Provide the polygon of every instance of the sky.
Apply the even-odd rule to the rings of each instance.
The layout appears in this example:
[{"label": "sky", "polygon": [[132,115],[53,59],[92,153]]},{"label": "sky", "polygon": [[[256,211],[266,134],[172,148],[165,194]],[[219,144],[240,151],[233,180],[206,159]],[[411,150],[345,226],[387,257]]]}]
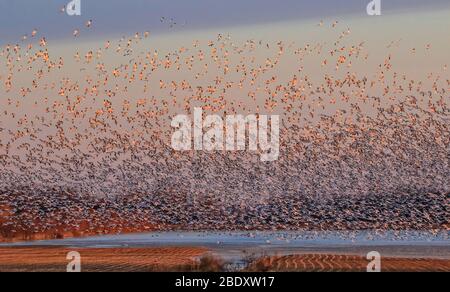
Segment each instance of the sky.
[{"label": "sky", "polygon": [[[69,16],[60,11],[70,0],[0,0],[0,39],[2,43],[15,40],[35,28],[39,29],[47,38],[63,38],[68,37],[68,32],[76,28],[82,28],[84,23],[88,20],[93,20],[95,27],[90,36],[122,34],[133,33],[137,31],[148,30],[159,33],[171,32],[169,25],[169,18],[178,24],[173,30],[192,30],[215,27],[224,27],[276,22],[290,20],[304,20],[314,18],[344,18],[352,16],[366,16],[366,7],[370,0],[348,0],[344,1],[328,0],[229,0],[225,1],[211,0],[82,0],[82,16]],[[443,8],[450,8],[450,0],[383,0],[382,5],[382,11],[386,16],[406,11],[438,10]],[[165,17],[168,21],[161,23],[161,17]]]},{"label": "sky", "polygon": [[[295,74],[307,75],[313,83],[323,82],[325,75],[343,79],[349,70],[360,76],[378,79],[380,66],[392,53],[392,62],[395,72],[415,80],[421,80],[429,89],[435,77],[443,84],[449,75],[446,68],[450,65],[450,40],[448,32],[450,25],[450,0],[382,0],[382,16],[371,17],[366,14],[366,7],[370,0],[349,0],[345,1],[329,0],[230,0],[226,1],[208,0],[82,0],[82,16],[69,16],[59,11],[70,0],[0,0],[0,109],[16,111],[20,102],[20,115],[15,119],[9,118],[0,120],[0,128],[17,129],[18,120],[23,116],[45,115],[48,104],[62,100],[57,86],[52,90],[52,83],[59,85],[68,80],[87,87],[87,79],[99,77],[96,65],[100,62],[105,65],[108,72],[134,62],[148,54],[152,56],[158,51],[160,58],[184,48],[190,49],[182,55],[182,61],[199,50],[210,52],[209,41],[217,40],[218,33],[231,37],[227,48],[234,53],[229,56],[230,68],[238,66],[244,57],[230,49],[235,46],[243,47],[250,39],[262,44],[254,51],[244,53],[247,61],[252,57],[256,58],[255,67],[266,64],[266,59],[274,59],[278,52],[277,42],[282,41],[288,53],[284,54],[274,72],[261,75],[255,85],[247,85],[241,89],[236,87],[227,91],[226,100],[249,102],[255,111],[256,104],[262,108],[267,96],[260,92],[255,102],[247,98],[248,92],[258,87],[264,88],[264,80],[268,80],[277,74],[277,84],[287,84]],[[180,82],[186,80],[195,86],[205,87],[215,83],[215,78],[224,70],[211,63],[206,74],[196,77],[196,72],[203,72],[204,63],[197,61],[192,71],[188,71],[185,66],[179,71],[173,66],[171,70],[159,70],[149,75],[149,92],[143,92],[143,82],[131,83],[123,77],[114,79],[103,88],[118,91],[113,104],[120,106],[123,101],[157,97],[158,101],[167,99],[170,95],[170,87],[160,90],[160,80]],[[63,68],[46,73],[44,80],[39,80],[39,85],[26,98],[22,97],[21,89],[34,88],[33,82],[43,65],[38,61],[30,70],[21,70],[18,64],[27,69],[28,57],[15,58],[12,91],[6,91],[5,81],[9,73],[4,69],[9,67],[10,55],[3,52],[6,43],[20,44],[23,52],[29,44],[34,44],[32,52],[40,51],[39,41],[44,36],[48,42],[46,49],[54,62],[64,61]],[[367,57],[354,60],[351,66],[336,70],[329,52],[338,47],[352,47],[362,43]],[[151,36],[134,45],[132,55],[125,56],[123,51],[116,53],[119,42],[123,46],[137,32],[151,31]],[[89,64],[76,61],[75,55],[85,56],[89,51],[99,52],[110,39],[111,49],[102,51],[102,57]],[[303,49],[307,44],[313,47],[322,46],[321,54],[310,54],[302,61],[293,51]],[[89,99],[82,104],[94,109],[103,107],[104,93],[97,98]],[[225,80],[238,84],[242,74],[230,72]],[[325,114],[334,114],[337,107],[349,105],[338,103],[326,108]],[[29,35],[35,27],[39,31],[36,37],[21,41],[22,36]],[[341,33],[348,30],[352,32],[337,45],[336,42]],[[179,24],[172,29],[166,21],[160,22],[162,16]],[[380,94],[380,88],[376,87],[366,93],[374,96]],[[182,100],[186,97],[184,91],[177,91],[177,99]],[[87,20],[93,20],[92,28],[87,29],[84,25]],[[73,37],[73,29],[80,29],[80,37]],[[321,66],[325,57],[330,61],[327,66]],[[197,39],[201,45],[194,49],[193,44]],[[280,107],[275,113],[282,115],[284,110]],[[332,23],[337,20],[340,24],[333,28]],[[42,135],[54,130],[43,129]],[[0,132],[0,141],[7,132]],[[69,93],[72,98],[79,91]],[[394,72],[386,78],[390,81]],[[42,103],[44,96],[49,102]],[[90,126],[87,119],[84,126]],[[309,110],[305,105],[304,114]],[[323,19],[324,25],[318,25]],[[265,44],[271,44],[267,50]]]},{"label": "sky", "polygon": [[[382,0],[382,17],[369,17],[366,13],[367,0],[349,0],[345,1],[325,0],[306,1],[302,0],[230,0],[226,1],[208,0],[82,0],[82,16],[69,16],[59,11],[70,0],[0,0],[0,45],[35,42],[44,36],[48,41],[48,50],[53,58],[63,57],[65,61],[64,69],[48,74],[49,80],[59,81],[64,75],[76,80],[85,80],[84,76],[96,68],[80,68],[80,64],[76,63],[73,57],[77,51],[83,56],[88,51],[103,47],[108,39],[115,45],[122,36],[131,37],[136,32],[151,31],[152,36],[136,46],[135,57],[142,52],[157,51],[162,56],[179,48],[192,46],[194,40],[200,41],[204,51],[208,51],[207,41],[216,39],[218,33],[230,35],[236,44],[243,44],[250,39],[274,44],[281,40],[286,44],[295,43],[294,47],[302,47],[307,44],[324,44],[324,52],[331,49],[339,34],[344,30],[351,29],[351,37],[341,44],[349,46],[364,42],[370,57],[364,62],[354,63],[352,69],[361,74],[373,76],[377,67],[391,53],[395,54],[393,63],[398,71],[407,73],[411,78],[426,80],[430,72],[444,73],[442,67],[450,63],[448,29],[450,25],[450,0],[440,0],[420,1],[416,0]],[[324,73],[340,76],[332,70],[328,72],[318,65],[323,61],[323,56],[311,56],[304,62],[305,70],[313,79],[322,80]],[[278,71],[280,79],[289,80],[298,70],[298,62],[293,54],[287,54]],[[29,87],[36,75],[23,73],[15,75],[15,90],[8,93],[0,90],[0,96],[15,99],[21,96],[16,92],[22,87]],[[152,78],[152,88],[158,88],[160,79],[175,80],[187,79],[194,82],[192,73],[168,71]],[[103,60],[110,68],[118,67],[125,61],[112,52],[104,53]],[[253,53],[262,63],[273,54],[272,50],[259,50]],[[30,38],[25,42],[20,41],[22,36],[30,33],[35,27],[39,32],[37,38]],[[161,23],[161,16],[179,23],[175,28],[170,28],[168,22]],[[142,95],[142,87],[130,87],[130,94]],[[31,103],[22,109],[36,110],[32,107],[33,100],[26,99],[23,103]],[[213,76],[195,82],[207,84],[213,81]],[[93,19],[92,29],[84,28],[85,21]],[[49,92],[35,90],[34,94],[45,97]],[[331,23],[339,19],[339,27],[331,30]],[[80,37],[72,37],[73,29],[80,29]],[[0,108],[5,107],[8,100],[0,97]],[[6,68],[5,59],[0,59],[0,68]],[[387,46],[392,42],[400,43],[388,50]],[[229,92],[241,99],[242,92]],[[164,96],[165,92],[152,92],[153,95]],[[0,72],[0,80],[4,80],[6,72]],[[432,43],[432,50],[425,50],[428,43]],[[325,23],[324,28],[317,25],[322,19]],[[417,48],[417,54],[410,54],[412,48]],[[215,71],[211,69],[212,76]]]}]

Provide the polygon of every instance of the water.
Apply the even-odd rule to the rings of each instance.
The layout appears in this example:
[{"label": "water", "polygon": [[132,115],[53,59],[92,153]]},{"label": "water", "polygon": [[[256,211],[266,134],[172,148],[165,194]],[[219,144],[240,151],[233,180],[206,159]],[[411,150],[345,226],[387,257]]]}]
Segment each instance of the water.
[{"label": "water", "polygon": [[369,251],[377,251],[387,257],[405,257],[450,259],[450,243],[448,230],[433,234],[429,232],[396,232],[392,231],[384,232],[368,232],[364,231],[354,232],[292,232],[284,231],[282,232],[157,232],[137,234],[112,235],[70,239],[22,242],[7,244],[1,244],[0,246],[30,247],[49,246],[57,246],[75,248],[132,248],[184,246],[206,247],[214,254],[230,262],[238,264],[246,257],[257,257],[269,255],[282,255],[316,253],[330,253],[349,254],[365,256]]}]

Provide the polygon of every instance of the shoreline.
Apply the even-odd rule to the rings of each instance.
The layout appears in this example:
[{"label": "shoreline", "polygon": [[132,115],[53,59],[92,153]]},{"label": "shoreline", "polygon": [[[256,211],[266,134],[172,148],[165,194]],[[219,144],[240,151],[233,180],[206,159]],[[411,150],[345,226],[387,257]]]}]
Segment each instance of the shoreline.
[{"label": "shoreline", "polygon": [[[208,249],[200,247],[185,247],[151,248],[88,248],[79,250],[81,258],[81,272],[88,272],[234,272],[238,271],[245,272],[365,272],[368,262],[364,256],[355,254],[331,253],[313,253],[247,257],[244,262],[237,264],[225,260],[220,257],[212,255]],[[65,272],[69,262],[66,257],[74,249],[57,247],[5,248],[0,247],[0,272]],[[450,272],[450,259],[417,258],[399,257],[382,257],[381,262],[382,271],[387,272]]]},{"label": "shoreline", "polygon": [[407,234],[410,233],[435,234],[449,232],[450,226],[444,225],[438,228],[434,227],[429,229],[416,230],[406,229],[393,230],[395,229],[383,230],[366,229],[358,230],[347,230],[327,229],[323,230],[315,229],[252,229],[248,230],[240,229],[208,230],[199,229],[197,230],[193,230],[181,228],[167,228],[161,229],[157,228],[153,228],[146,226],[142,228],[129,228],[124,231],[123,228],[120,232],[116,231],[108,231],[104,230],[95,232],[91,231],[50,231],[46,233],[41,233],[29,234],[22,232],[13,237],[3,237],[0,233],[0,244],[29,243],[53,240],[72,240],[85,239],[95,237],[144,235],[150,233],[160,234],[169,233],[228,233],[301,233],[321,233],[323,234],[333,232],[345,234],[353,234],[364,233],[377,235],[391,233]]},{"label": "shoreline", "polygon": [[315,271],[324,272],[364,272],[367,265],[367,254],[372,251],[377,251],[382,257],[383,271],[390,272],[404,271],[409,272],[450,272],[450,249],[448,234],[444,230],[438,234],[417,231],[401,232],[389,231],[376,237],[370,232],[314,232],[274,231],[232,232],[228,231],[214,232],[155,232],[97,236],[80,238],[0,244],[0,272],[20,271],[35,272],[64,272],[68,263],[67,253],[75,251],[81,255],[82,271],[93,272],[251,272],[291,272],[302,271],[311,272]]}]

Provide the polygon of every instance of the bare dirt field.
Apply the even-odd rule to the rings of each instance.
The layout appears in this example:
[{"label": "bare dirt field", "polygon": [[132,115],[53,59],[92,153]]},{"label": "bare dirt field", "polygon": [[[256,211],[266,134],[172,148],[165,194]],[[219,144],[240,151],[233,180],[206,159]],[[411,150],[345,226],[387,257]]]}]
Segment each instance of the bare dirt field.
[{"label": "bare dirt field", "polygon": [[[196,263],[195,259],[205,253],[207,249],[186,247],[180,248],[172,247],[170,248],[103,248],[99,249],[93,248],[81,249],[75,250],[81,254],[81,261],[82,271],[89,272],[128,272],[139,271],[143,272],[148,271],[182,271],[194,269]],[[0,272],[66,272],[69,261],[65,258],[72,249],[53,247],[44,248],[42,247],[34,247],[32,248],[0,248]]]},{"label": "bare dirt field", "polygon": [[[223,262],[207,255],[209,250],[198,247],[171,247],[169,248],[86,248],[77,250],[81,255],[82,272],[142,272],[175,271],[221,271],[223,267]],[[315,254],[279,256],[259,258],[249,263],[245,271],[256,272],[365,272],[368,262],[364,257],[349,255]],[[29,248],[0,248],[0,272],[65,272],[68,262],[66,255],[71,249],[55,247],[33,247]],[[381,266],[383,272],[450,272],[450,260],[444,259],[395,258],[383,258]]]},{"label": "bare dirt field", "polygon": [[[284,272],[363,272],[367,271],[367,266],[368,262],[365,258],[360,256],[344,255],[309,254],[311,255],[296,255],[277,257],[269,257],[258,260],[251,265],[249,269],[251,271]],[[385,272],[450,272],[450,260],[409,258],[383,258],[381,262],[381,270]]]}]

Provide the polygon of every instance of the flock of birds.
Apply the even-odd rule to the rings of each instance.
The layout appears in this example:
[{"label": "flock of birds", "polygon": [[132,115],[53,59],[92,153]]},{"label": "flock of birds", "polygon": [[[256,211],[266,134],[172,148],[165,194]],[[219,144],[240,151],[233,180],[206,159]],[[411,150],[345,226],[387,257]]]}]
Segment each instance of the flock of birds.
[{"label": "flock of birds", "polygon": [[[450,131],[449,98],[450,82],[446,64],[423,80],[416,80],[395,69],[395,56],[390,50],[396,43],[389,44],[387,57],[372,71],[354,69],[367,63],[370,58],[365,42],[352,43],[350,28],[338,32],[339,22],[334,22],[330,29],[336,30],[336,40],[330,43],[303,44],[256,40],[234,41],[231,36],[223,35],[206,42],[196,40],[191,44],[165,53],[155,49],[149,32],[140,33],[84,51],[75,49],[69,56],[58,56],[36,29],[19,44],[2,46],[0,52],[0,234],[5,237],[23,233],[39,234],[55,230],[90,232],[122,232],[127,230],[172,229],[203,230],[271,230],[275,229],[346,230],[374,229],[379,230],[448,230],[450,193]],[[279,113],[283,121],[280,138],[280,159],[275,162],[260,162],[258,154],[246,151],[226,152],[175,152],[170,145],[171,134],[170,121],[174,115],[188,113],[199,106],[207,113],[228,114]]]}]

